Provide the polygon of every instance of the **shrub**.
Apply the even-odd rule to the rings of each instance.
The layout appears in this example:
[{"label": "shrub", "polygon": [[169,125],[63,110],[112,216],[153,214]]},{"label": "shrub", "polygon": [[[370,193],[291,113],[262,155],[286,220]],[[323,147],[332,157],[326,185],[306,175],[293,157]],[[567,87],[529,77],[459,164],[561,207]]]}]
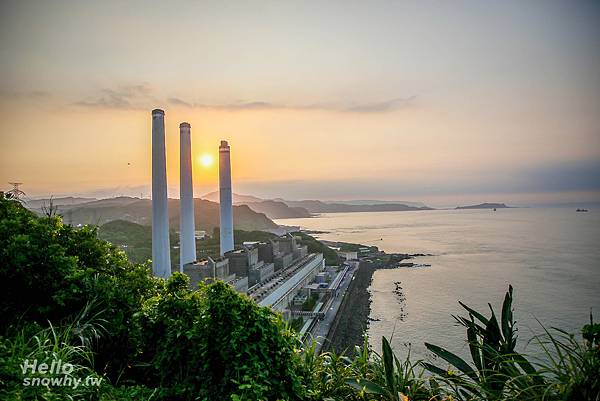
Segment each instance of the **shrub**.
[{"label": "shrub", "polygon": [[138,347],[139,367],[148,384],[155,383],[164,388],[160,396],[170,399],[226,399],[230,398],[256,400],[301,399],[303,390],[298,372],[301,363],[296,351],[301,345],[296,337],[286,327],[280,316],[267,308],[259,307],[249,298],[239,294],[221,281],[208,285],[201,284],[198,291],[192,291],[187,288],[187,277],[176,272],[167,283],[164,292],[146,301],[140,313],[135,316],[135,341]]},{"label": "shrub", "polygon": [[72,319],[90,302],[96,310],[89,313],[103,312],[106,334],[95,343],[93,349],[98,355],[95,361],[97,370],[115,378],[123,372],[133,349],[128,340],[128,329],[133,315],[141,306],[142,299],[147,298],[157,293],[159,280],[152,277],[148,265],[134,265],[129,263],[124,253],[108,243],[97,238],[96,228],[87,226],[77,229],[63,223],[59,217],[39,217],[27,210],[19,202],[0,198],[0,328],[5,329],[23,322],[37,322],[44,326],[50,321],[60,324],[66,320]]}]

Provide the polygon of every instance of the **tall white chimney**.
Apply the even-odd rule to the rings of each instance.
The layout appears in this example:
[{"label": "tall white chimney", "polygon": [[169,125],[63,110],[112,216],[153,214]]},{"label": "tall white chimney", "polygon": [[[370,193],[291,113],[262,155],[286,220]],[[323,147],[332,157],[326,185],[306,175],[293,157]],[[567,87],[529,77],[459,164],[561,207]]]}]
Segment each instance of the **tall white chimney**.
[{"label": "tall white chimney", "polygon": [[220,206],[220,254],[224,256],[224,253],[234,249],[233,226],[233,217],[232,196],[231,177],[230,154],[230,148],[227,141],[221,141],[219,149],[219,184]]},{"label": "tall white chimney", "polygon": [[183,272],[183,265],[196,261],[195,224],[194,211],[193,188],[192,172],[190,124],[184,121],[180,126],[180,271]]},{"label": "tall white chimney", "polygon": [[160,109],[156,109],[152,111],[152,266],[154,275],[158,277],[167,278],[171,275],[169,228],[167,196],[166,161],[164,111]]}]

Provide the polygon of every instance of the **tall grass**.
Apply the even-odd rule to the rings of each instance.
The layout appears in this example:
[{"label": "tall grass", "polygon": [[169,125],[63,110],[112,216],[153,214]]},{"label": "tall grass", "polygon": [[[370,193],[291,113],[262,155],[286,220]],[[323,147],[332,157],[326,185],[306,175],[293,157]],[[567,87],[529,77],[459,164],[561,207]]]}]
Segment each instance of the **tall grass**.
[{"label": "tall grass", "polygon": [[9,400],[16,399],[69,400],[88,399],[98,393],[98,387],[92,387],[80,386],[76,388],[69,387],[33,386],[24,385],[25,378],[58,376],[55,374],[43,374],[29,370],[24,373],[23,368],[25,364],[31,365],[35,361],[38,366],[43,363],[49,366],[60,361],[61,365],[70,364],[74,369],[67,375],[76,378],[83,378],[92,377],[102,379],[92,368],[94,355],[90,348],[91,343],[99,337],[104,329],[97,314],[91,314],[93,306],[90,302],[72,321],[60,326],[56,326],[49,322],[47,328],[35,323],[28,323],[9,328],[4,336],[0,337],[0,380],[3,388],[0,392],[0,398]]},{"label": "tall grass", "polygon": [[541,389],[541,399],[582,400],[589,400],[600,401],[600,343],[598,336],[586,338],[586,329],[600,331],[600,325],[593,323],[593,318],[590,314],[590,324],[585,326],[582,333],[584,341],[578,340],[575,335],[558,328],[547,329],[542,326],[544,333],[532,339],[543,349],[543,356],[538,362],[540,374],[545,377],[545,386]]}]

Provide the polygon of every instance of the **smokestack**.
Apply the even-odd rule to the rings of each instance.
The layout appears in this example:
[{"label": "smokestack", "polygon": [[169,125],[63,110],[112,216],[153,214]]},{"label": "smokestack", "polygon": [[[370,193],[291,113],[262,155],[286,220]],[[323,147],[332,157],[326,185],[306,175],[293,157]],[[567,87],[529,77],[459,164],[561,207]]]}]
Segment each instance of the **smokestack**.
[{"label": "smokestack", "polygon": [[167,199],[166,161],[165,150],[165,138],[164,111],[159,109],[152,110],[152,220],[152,264],[154,276],[168,278],[171,274],[170,248],[169,237],[169,227]]},{"label": "smokestack", "polygon": [[190,131],[191,127],[189,123],[184,122],[180,124],[180,271],[183,272],[183,265],[196,261],[195,225],[194,210],[192,170],[191,151],[191,138]]},{"label": "smokestack", "polygon": [[220,211],[220,254],[224,256],[224,253],[234,249],[233,226],[233,217],[232,196],[231,177],[230,154],[230,148],[227,141],[221,141],[219,149],[219,179]]}]

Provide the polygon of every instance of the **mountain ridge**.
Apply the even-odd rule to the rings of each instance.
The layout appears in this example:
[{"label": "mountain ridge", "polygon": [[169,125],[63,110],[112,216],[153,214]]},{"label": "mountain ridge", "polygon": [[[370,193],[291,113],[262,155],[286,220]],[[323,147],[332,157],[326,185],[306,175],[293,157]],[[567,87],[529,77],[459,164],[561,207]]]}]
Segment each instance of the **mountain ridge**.
[{"label": "mountain ridge", "polygon": [[[152,200],[128,197],[118,197],[93,201],[75,205],[65,205],[57,206],[57,213],[63,216],[66,223],[74,225],[85,224],[101,225],[114,220],[123,220],[145,225],[151,225],[152,211]],[[255,212],[246,205],[234,205],[233,210],[234,224],[237,229],[252,231],[253,230],[266,230],[279,227],[263,213]],[[194,202],[196,230],[206,230],[210,234],[219,224],[219,204],[211,201],[195,198]],[[168,202],[169,221],[171,227],[178,229],[179,225],[179,200],[170,198]],[[41,209],[30,208],[38,213],[42,213]]]}]

